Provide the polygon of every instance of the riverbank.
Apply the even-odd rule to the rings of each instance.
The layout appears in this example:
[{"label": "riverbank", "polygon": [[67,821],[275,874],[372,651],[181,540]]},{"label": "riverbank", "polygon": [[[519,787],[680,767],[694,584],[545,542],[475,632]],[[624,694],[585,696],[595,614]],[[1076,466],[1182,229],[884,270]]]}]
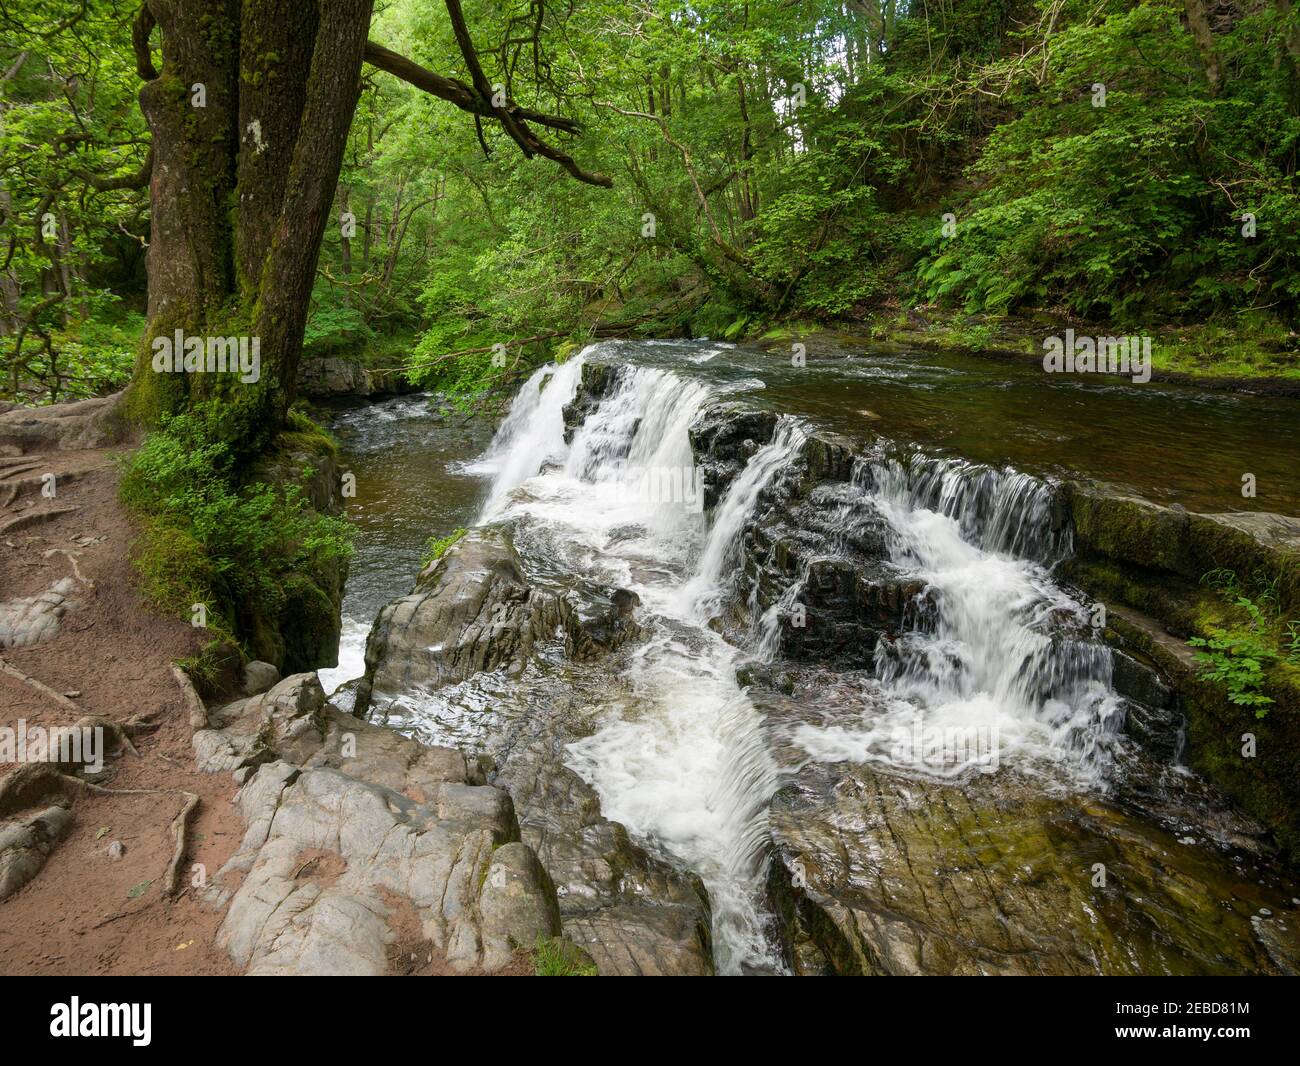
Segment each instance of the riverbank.
[{"label": "riverbank", "polygon": [[1068,328],[1081,337],[1103,337],[1124,334],[1151,337],[1151,380],[1219,389],[1285,396],[1300,396],[1300,336],[1272,321],[1255,330],[1208,323],[1188,326],[1164,325],[1150,329],[1134,325],[1123,330],[1113,324],[1093,324],[1045,313],[1011,316],[970,315],[931,305],[917,308],[880,311],[860,319],[825,323],[780,323],[745,331],[745,336],[764,342],[791,340],[825,329],[867,341],[939,351],[954,350],[996,359],[1042,364],[1046,337],[1064,337]]},{"label": "riverbank", "polygon": [[[243,973],[575,974],[588,972],[590,961],[554,936],[554,892],[532,853],[521,844],[509,796],[490,787],[458,751],[426,748],[385,728],[361,722],[326,704],[314,672],[284,678],[267,662],[205,678],[206,704],[179,664],[195,662],[213,634],[145,603],[131,560],[140,528],[118,498],[123,461],[135,444],[113,416],[114,397],[82,404],[0,413],[0,588],[0,842],[0,970],[9,975],[231,975]],[[403,866],[374,844],[401,838],[411,844]],[[332,832],[321,824],[333,809]]]}]

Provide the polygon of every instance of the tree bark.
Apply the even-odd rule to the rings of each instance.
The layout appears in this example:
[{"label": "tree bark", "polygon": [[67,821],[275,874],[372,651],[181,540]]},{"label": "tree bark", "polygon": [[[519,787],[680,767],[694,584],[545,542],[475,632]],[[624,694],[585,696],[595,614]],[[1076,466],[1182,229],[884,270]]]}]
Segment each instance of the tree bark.
[{"label": "tree bark", "polygon": [[1185,7],[1189,28],[1201,56],[1203,70],[1212,95],[1217,95],[1221,84],[1221,70],[1220,61],[1209,22],[1205,0],[1185,0]]},{"label": "tree bark", "polygon": [[[580,181],[607,186],[611,179],[582,170],[569,156],[536,136],[528,123],[567,133],[578,132],[576,121],[507,104],[494,107],[457,0],[443,0],[474,80],[474,87],[433,73],[366,39],[374,0],[145,0],[132,32],[137,71],[146,81],[139,99],[153,135],[148,327],[131,388],[129,410],[145,422],[218,399],[224,432],[242,459],[250,459],[274,442],[291,404],[324,229],[329,224],[350,126],[360,94],[362,58],[474,114],[498,121],[524,153],[554,160]],[[260,378],[248,383],[236,373],[154,371],[153,340],[179,332],[186,337],[247,337],[259,347]],[[162,70],[155,69],[151,38],[156,28],[161,38]],[[369,202],[363,257],[368,264],[371,240]]]}]

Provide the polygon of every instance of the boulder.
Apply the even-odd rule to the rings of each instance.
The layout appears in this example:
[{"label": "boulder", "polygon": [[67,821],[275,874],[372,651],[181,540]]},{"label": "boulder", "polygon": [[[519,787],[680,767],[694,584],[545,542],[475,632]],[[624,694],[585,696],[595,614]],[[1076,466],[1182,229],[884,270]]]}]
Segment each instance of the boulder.
[{"label": "boulder", "polygon": [[510,963],[516,951],[554,933],[555,901],[530,849],[521,845],[497,862],[495,851],[518,837],[510,797],[500,789],[443,781],[423,804],[387,788],[326,768],[299,771],[281,762],[262,766],[239,793],[238,802],[249,828],[240,849],[213,879],[207,898],[229,906],[217,940],[250,975],[381,975],[390,971],[400,911],[411,909],[417,917],[420,952],[438,953],[455,971],[494,971]]},{"label": "boulder", "polygon": [[0,415],[0,454],[29,454],[34,452],[74,450],[102,447],[119,442],[125,436],[125,422],[119,413],[123,392],[108,396],[40,407],[9,405]]},{"label": "boulder", "polygon": [[0,648],[17,648],[39,643],[57,635],[63,615],[79,606],[75,597],[77,582],[73,577],[67,577],[56,582],[40,593],[0,603]]},{"label": "boulder", "polygon": [[265,692],[280,681],[280,671],[272,664],[257,660],[252,660],[244,665],[242,672],[243,691],[250,696]]}]

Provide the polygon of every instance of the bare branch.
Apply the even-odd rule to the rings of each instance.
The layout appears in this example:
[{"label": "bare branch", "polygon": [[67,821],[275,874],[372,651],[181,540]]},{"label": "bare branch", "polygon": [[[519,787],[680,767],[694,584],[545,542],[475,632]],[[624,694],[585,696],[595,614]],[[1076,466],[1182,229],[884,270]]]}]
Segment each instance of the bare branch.
[{"label": "bare branch", "polygon": [[[571,157],[538,137],[525,123],[531,122],[567,133],[578,133],[581,127],[575,120],[522,108],[510,101],[500,108],[491,105],[492,90],[475,57],[470,65],[474,88],[456,79],[437,74],[372,41],[367,43],[364,55],[365,61],[478,117],[489,117],[498,120],[528,159],[537,154],[558,163],[578,181],[602,187],[611,187],[614,181],[608,176],[583,170]],[[453,12],[453,24],[465,28],[458,0],[447,0],[449,12]],[[462,33],[457,30],[458,43]],[[471,44],[468,53],[474,55]]]}]

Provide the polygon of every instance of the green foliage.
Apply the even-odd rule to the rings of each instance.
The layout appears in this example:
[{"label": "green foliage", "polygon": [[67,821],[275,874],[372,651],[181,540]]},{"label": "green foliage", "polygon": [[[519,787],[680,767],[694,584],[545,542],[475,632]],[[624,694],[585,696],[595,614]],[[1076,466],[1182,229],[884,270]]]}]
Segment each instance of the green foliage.
[{"label": "green foliage", "polygon": [[[1267,713],[1267,706],[1275,701],[1262,691],[1265,681],[1265,665],[1279,657],[1277,652],[1268,647],[1259,633],[1250,627],[1219,628],[1209,626],[1210,638],[1195,637],[1188,640],[1189,645],[1207,650],[1196,652],[1196,658],[1202,665],[1201,676],[1203,680],[1218,682],[1226,685],[1231,703],[1255,708],[1256,717],[1263,718]],[[1243,598],[1238,605],[1251,602]]]},{"label": "green foliage", "polygon": [[302,487],[242,481],[231,450],[221,434],[222,416],[213,403],[165,420],[127,460],[121,487],[122,499],[142,518],[144,529],[133,556],[145,593],[157,607],[189,617],[193,603],[206,604],[210,630],[238,637],[240,612],[250,603],[272,617],[285,604],[286,588],[299,573],[315,573],[351,555],[351,528],[344,520],[312,511]]},{"label": "green foliage", "polygon": [[587,953],[567,939],[561,937],[549,938],[539,936],[534,949],[535,976],[598,976],[598,971],[594,962]]},{"label": "green foliage", "polygon": [[0,396],[37,403],[88,396],[121,388],[127,380],[141,332],[148,200],[147,177],[139,174],[149,149],[149,134],[137,101],[139,82],[130,45],[131,9],[113,4],[71,5],[28,0],[3,14],[6,25],[0,57]]},{"label": "green foliage", "polygon": [[338,288],[318,285],[313,295],[313,303],[304,332],[304,355],[308,357],[330,353],[339,350],[359,350],[375,335],[361,310],[342,302],[343,294]]},{"label": "green foliage", "polygon": [[430,537],[421,558],[421,568],[426,567],[443,556],[447,550],[467,533],[466,528],[460,528],[441,538]]},{"label": "green foliage", "polygon": [[[533,130],[588,169],[612,176],[612,190],[579,183],[550,160],[525,157],[504,131],[388,75],[367,76],[352,124],[332,217],[325,233],[305,336],[305,353],[361,358],[389,337],[414,338],[387,366],[407,365],[412,383],[447,392],[468,411],[501,392],[550,353],[531,337],[580,342],[601,333],[746,337],[780,322],[875,318],[921,302],[994,318],[1042,310],[1129,331],[1161,329],[1159,367],[1200,373],[1300,375],[1300,71],[1293,0],[1238,6],[1212,23],[1222,83],[1212,87],[1180,0],[955,0],[947,5],[761,0],[581,0],[565,6],[518,0],[464,0],[484,75],[520,105],[582,124],[581,136],[534,121]],[[37,401],[102,392],[122,385],[140,334],[148,192],[127,179],[145,159],[149,135],[137,106],[129,8],[91,4],[63,29],[0,46],[0,115],[0,217],[8,239],[0,314],[0,386],[7,395]],[[431,69],[466,78],[460,45],[441,5],[395,0],[376,11],[372,35]],[[60,3],[23,0],[29,25],[64,24]],[[43,240],[33,222],[46,204],[59,234]],[[505,368],[487,349],[508,344]],[[1105,106],[1094,106],[1094,85],[1105,85]]]},{"label": "green foliage", "polygon": [[1203,680],[1222,684],[1227,688],[1230,701],[1237,705],[1254,708],[1257,717],[1264,718],[1274,700],[1264,692],[1269,666],[1281,662],[1300,665],[1300,620],[1284,621],[1280,611],[1277,592],[1278,579],[1259,574],[1244,582],[1235,571],[1219,567],[1204,575],[1201,582],[1219,592],[1229,606],[1230,616],[1226,624],[1208,623],[1203,627],[1208,636],[1190,638],[1187,643],[1199,650],[1196,654]]},{"label": "green foliage", "polygon": [[[1112,1],[1097,8],[1067,3],[1042,64],[999,58],[975,76],[979,81],[1005,73],[1010,118],[993,127],[983,151],[968,169],[980,190],[954,209],[959,218],[956,237],[932,239],[918,274],[923,294],[931,300],[960,301],[969,312],[1059,305],[1078,315],[1126,321],[1201,316],[1254,303],[1294,307],[1300,261],[1300,204],[1295,185],[1295,159],[1300,129],[1291,82],[1293,62],[1278,57],[1278,41],[1277,9],[1263,6],[1214,39],[1230,76],[1216,95],[1202,75],[1200,59],[1176,0]],[[1258,236],[1242,235],[1242,215],[1258,218]],[[1105,106],[1094,106],[1092,85],[1106,85]]]}]

